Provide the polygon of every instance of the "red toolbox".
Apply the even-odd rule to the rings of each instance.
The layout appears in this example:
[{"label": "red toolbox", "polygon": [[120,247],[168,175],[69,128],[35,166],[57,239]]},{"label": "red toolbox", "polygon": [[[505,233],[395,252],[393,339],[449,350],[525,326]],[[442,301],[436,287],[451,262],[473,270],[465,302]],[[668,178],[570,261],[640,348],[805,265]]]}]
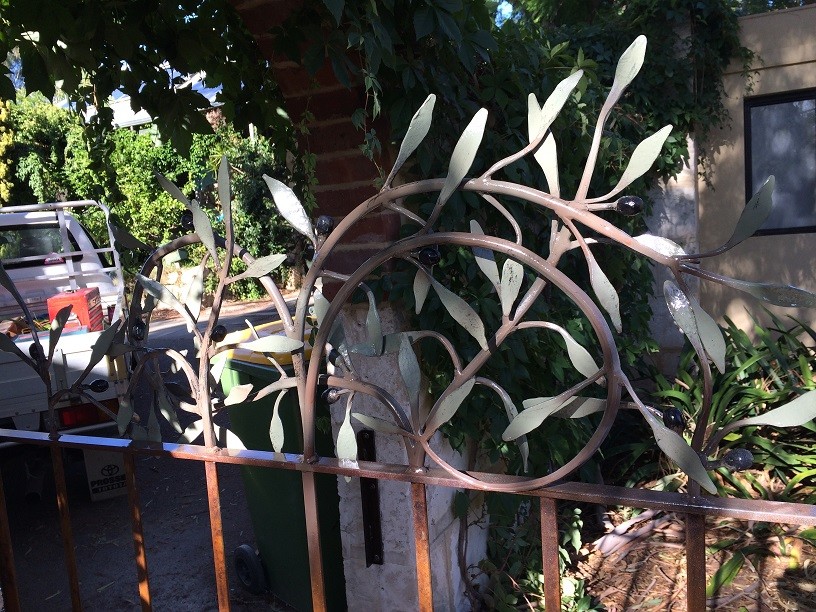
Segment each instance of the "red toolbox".
[{"label": "red toolbox", "polygon": [[58,311],[69,304],[73,306],[70,316],[65,326],[64,331],[77,330],[84,326],[89,331],[101,331],[103,327],[103,311],[100,297],[99,288],[81,288],[71,292],[65,292],[54,295],[47,300],[49,318],[52,322]]}]

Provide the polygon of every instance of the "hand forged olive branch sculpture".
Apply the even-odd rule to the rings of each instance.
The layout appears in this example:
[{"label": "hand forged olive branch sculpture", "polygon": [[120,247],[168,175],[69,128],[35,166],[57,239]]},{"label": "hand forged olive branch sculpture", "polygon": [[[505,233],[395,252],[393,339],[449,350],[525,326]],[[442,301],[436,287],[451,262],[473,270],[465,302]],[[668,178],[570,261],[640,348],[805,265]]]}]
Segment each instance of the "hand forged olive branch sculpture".
[{"label": "hand forged olive branch sculpture", "polygon": [[[583,75],[580,70],[563,80],[541,106],[533,93],[528,100],[529,145],[493,165],[479,177],[467,178],[486,128],[487,110],[477,111],[455,146],[446,177],[393,185],[394,177],[430,131],[436,96],[431,95],[414,115],[393,167],[379,193],[358,206],[334,228],[330,218],[320,217],[316,229],[291,188],[274,178],[264,177],[282,216],[314,245],[314,256],[291,318],[279,291],[265,275],[284,260],[282,255],[254,260],[236,246],[232,235],[227,165],[223,162],[218,178],[227,238],[214,236],[208,217],[165,179],[162,184],[191,210],[196,233],[164,246],[150,258],[156,265],[158,255],[199,240],[208,248],[201,273],[209,260],[219,277],[212,314],[204,332],[198,331],[190,309],[145,275],[138,278],[148,297],[143,307],[137,293],[130,321],[130,331],[155,299],[167,301],[185,315],[201,347],[199,374],[187,373],[201,425],[187,433],[197,435],[203,426],[206,445],[215,445],[210,413],[213,407],[258,399],[277,393],[269,434],[274,450],[282,450],[284,433],[278,412],[284,394],[295,388],[298,394],[306,460],[314,458],[315,407],[319,385],[328,385],[330,401],[345,399],[345,417],[337,435],[337,458],[353,468],[358,454],[351,419],[382,434],[402,436],[411,469],[423,469],[427,457],[450,474],[476,488],[499,491],[526,491],[560,481],[592,456],[609,432],[625,392],[653,431],[658,446],[694,481],[689,491],[717,491],[706,470],[721,466],[744,470],[752,464],[749,452],[739,449],[712,460],[723,437],[738,427],[764,425],[783,427],[801,425],[816,416],[816,392],[806,393],[785,405],[761,415],[729,423],[708,423],[713,393],[710,362],[723,371],[726,345],[719,327],[692,296],[686,279],[696,277],[738,289],[775,305],[816,307],[816,295],[794,287],[744,281],[718,275],[701,268],[701,261],[731,249],[761,228],[772,207],[772,176],[746,206],[728,242],[707,253],[688,254],[673,241],[649,234],[633,237],[594,213],[607,209],[630,215],[639,212],[643,202],[619,193],[650,169],[670,132],[669,125],[637,145],[615,188],[600,197],[587,196],[606,119],[643,64],[647,39],[641,36],[621,55],[610,90],[598,118],[583,175],[573,200],[563,198],[559,182],[557,144],[550,127]],[[704,382],[703,404],[690,443],[663,421],[660,412],[644,404],[622,370],[609,322],[619,332],[622,327],[617,292],[600,268],[580,227],[669,268],[675,279],[664,284],[667,307],[697,353]],[[581,418],[601,411],[600,423],[588,442],[576,456],[544,477],[484,480],[451,466],[434,451],[430,441],[438,429],[456,414],[477,385],[497,394],[509,418],[502,439],[517,442],[526,465],[529,450],[525,436],[548,418]],[[257,339],[243,346],[265,354],[281,373],[281,379],[257,391],[246,385],[236,386],[220,404],[210,401],[227,346],[218,346],[217,319],[224,288],[238,278],[229,274],[231,259],[239,253],[250,266],[242,276],[260,277],[282,317],[283,335]],[[504,388],[478,371],[510,336],[522,329],[559,334],[571,363],[584,379],[555,396],[526,399],[520,412]],[[472,337],[478,348],[466,363],[446,336],[432,330],[384,333],[374,294],[364,281],[390,259],[400,259],[416,268],[413,289],[418,313],[432,288],[451,317]],[[385,209],[399,212],[420,228],[373,256],[349,276],[326,269],[327,258],[345,234],[366,215]],[[433,276],[445,245],[471,248],[482,273],[492,284],[500,302],[501,318],[490,330],[476,311]],[[468,231],[434,231],[441,212],[455,191],[477,194],[508,223],[512,239],[486,235],[475,220]],[[565,329],[549,321],[526,320],[526,315],[548,286],[565,294],[589,321],[601,350],[602,364]],[[422,409],[421,372],[415,346],[422,341],[437,342],[450,357],[453,379],[426,414]],[[502,201],[509,198],[554,213],[546,257],[523,246],[520,226]],[[395,354],[408,397],[408,406],[400,405],[392,391],[362,378],[357,371],[355,357],[377,357]],[[361,289],[368,299],[365,343],[348,343],[341,320],[341,308]],[[530,154],[542,167],[548,192],[494,178],[503,168]],[[564,254],[579,248],[588,267],[592,296],[557,268]],[[370,395],[387,409],[390,420],[351,411],[356,394]],[[431,213],[425,218],[403,205],[405,197],[437,193]],[[303,357],[303,340],[310,300],[318,329],[308,364]],[[292,354],[294,375],[290,377],[276,362],[274,352]],[[342,283],[331,304],[320,291],[323,280]],[[594,385],[605,387],[604,399],[580,395]]]}]

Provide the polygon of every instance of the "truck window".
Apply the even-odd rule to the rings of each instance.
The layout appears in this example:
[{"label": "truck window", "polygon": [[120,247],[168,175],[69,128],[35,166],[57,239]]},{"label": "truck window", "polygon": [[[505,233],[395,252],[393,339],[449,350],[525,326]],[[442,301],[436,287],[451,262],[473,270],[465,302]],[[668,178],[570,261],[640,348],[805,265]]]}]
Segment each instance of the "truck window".
[{"label": "truck window", "polygon": [[[4,267],[8,269],[41,266],[47,263],[63,263],[58,261],[48,261],[50,255],[59,255],[65,252],[60,235],[59,226],[55,224],[36,224],[38,225],[0,227],[0,257],[3,261]],[[70,250],[78,251],[79,247],[74,238],[69,231]],[[35,257],[41,255],[40,259],[21,262],[13,260],[28,257]],[[81,254],[72,256],[73,261],[81,261]]]}]

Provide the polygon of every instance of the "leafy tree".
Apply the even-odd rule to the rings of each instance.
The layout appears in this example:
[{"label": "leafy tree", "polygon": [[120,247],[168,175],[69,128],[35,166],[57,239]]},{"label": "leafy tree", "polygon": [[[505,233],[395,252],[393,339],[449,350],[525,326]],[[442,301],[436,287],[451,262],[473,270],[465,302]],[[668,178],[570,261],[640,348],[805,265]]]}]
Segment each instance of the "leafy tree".
[{"label": "leafy tree", "polygon": [[11,196],[12,182],[12,172],[9,157],[9,153],[12,146],[13,134],[10,122],[10,102],[0,101],[0,205],[8,202]]}]

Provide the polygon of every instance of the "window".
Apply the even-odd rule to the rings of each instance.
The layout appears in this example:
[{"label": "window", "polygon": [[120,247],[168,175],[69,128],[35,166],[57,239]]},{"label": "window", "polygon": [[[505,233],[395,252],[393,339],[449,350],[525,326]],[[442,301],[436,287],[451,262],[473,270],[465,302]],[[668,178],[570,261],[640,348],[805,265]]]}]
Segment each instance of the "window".
[{"label": "window", "polygon": [[[0,227],[0,258],[7,269],[41,266],[50,263],[65,263],[60,257],[54,257],[55,261],[49,262],[49,255],[58,255],[64,252],[59,226],[55,224],[51,225],[37,224],[38,225]],[[75,251],[80,250],[73,236],[69,232],[70,248]],[[19,258],[32,257],[43,255],[43,259],[21,262],[15,260]],[[71,258],[75,261],[81,261],[81,255],[76,255]]]},{"label": "window", "polygon": [[775,175],[774,209],[766,223],[757,234],[774,234],[804,232],[816,232],[816,88],[778,95],[749,98],[745,100],[746,168],[746,192],[749,197],[756,192],[769,175]]}]

